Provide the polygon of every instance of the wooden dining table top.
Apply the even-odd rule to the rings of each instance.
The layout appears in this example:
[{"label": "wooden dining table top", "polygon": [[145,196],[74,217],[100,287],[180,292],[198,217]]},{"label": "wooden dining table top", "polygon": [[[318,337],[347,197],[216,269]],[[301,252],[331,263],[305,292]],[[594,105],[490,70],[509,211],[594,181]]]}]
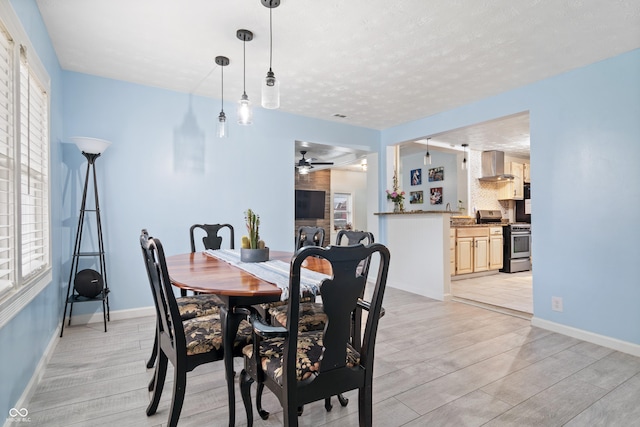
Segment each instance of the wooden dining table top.
[{"label": "wooden dining table top", "polygon": [[[230,296],[251,297],[271,297],[280,295],[281,291],[277,286],[213,256],[207,255],[203,252],[195,252],[170,256],[166,258],[167,267],[172,284],[180,288],[198,292]],[[321,273],[331,275],[331,268],[328,261],[314,257],[309,257],[303,262],[302,267]],[[270,251],[269,260],[280,260],[289,263],[294,253],[282,251]]]}]

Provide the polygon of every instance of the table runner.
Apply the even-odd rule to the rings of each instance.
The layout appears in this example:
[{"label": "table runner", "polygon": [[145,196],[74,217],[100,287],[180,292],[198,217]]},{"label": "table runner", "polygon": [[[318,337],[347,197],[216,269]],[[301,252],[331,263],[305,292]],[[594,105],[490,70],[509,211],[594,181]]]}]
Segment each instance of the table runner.
[{"label": "table runner", "polygon": [[[274,284],[282,291],[280,300],[284,301],[288,299],[290,264],[280,260],[272,260],[264,262],[256,262],[248,263],[240,261],[240,250],[221,249],[213,250],[204,250],[206,255],[215,257],[247,272],[261,279]],[[332,276],[313,271],[305,268],[301,268],[300,289],[301,295],[306,294],[318,295],[320,284],[323,280]]]}]

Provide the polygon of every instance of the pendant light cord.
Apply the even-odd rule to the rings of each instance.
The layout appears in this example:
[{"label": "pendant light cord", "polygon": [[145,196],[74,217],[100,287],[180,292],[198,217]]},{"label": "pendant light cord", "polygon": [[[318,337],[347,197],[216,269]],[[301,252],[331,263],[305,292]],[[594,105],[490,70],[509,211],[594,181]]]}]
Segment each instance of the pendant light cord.
[{"label": "pendant light cord", "polygon": [[247,36],[243,37],[243,93],[246,97],[246,39],[245,41],[246,37]]},{"label": "pendant light cord", "polygon": [[269,8],[270,16],[270,67],[269,71],[272,71],[272,8]]},{"label": "pendant light cord", "polygon": [[221,66],[221,113],[224,113],[223,104],[224,106],[224,66]]}]

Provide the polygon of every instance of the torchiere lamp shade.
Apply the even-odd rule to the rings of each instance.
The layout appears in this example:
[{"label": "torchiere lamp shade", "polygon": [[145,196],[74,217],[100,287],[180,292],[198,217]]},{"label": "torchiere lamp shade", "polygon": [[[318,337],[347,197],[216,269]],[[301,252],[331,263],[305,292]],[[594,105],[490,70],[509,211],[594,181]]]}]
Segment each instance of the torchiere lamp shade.
[{"label": "torchiere lamp shade", "polygon": [[111,144],[112,142],[101,139],[89,137],[73,137],[69,139],[75,143],[79,150],[85,153],[90,154],[102,154]]}]

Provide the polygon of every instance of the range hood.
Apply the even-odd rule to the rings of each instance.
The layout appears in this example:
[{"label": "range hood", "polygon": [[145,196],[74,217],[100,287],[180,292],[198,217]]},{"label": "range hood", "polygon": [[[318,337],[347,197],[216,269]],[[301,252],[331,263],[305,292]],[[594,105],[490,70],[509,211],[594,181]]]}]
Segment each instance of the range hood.
[{"label": "range hood", "polygon": [[481,174],[480,181],[489,181],[493,182],[497,181],[510,180],[514,179],[513,175],[504,173],[504,152],[495,150],[481,152],[482,153]]}]

